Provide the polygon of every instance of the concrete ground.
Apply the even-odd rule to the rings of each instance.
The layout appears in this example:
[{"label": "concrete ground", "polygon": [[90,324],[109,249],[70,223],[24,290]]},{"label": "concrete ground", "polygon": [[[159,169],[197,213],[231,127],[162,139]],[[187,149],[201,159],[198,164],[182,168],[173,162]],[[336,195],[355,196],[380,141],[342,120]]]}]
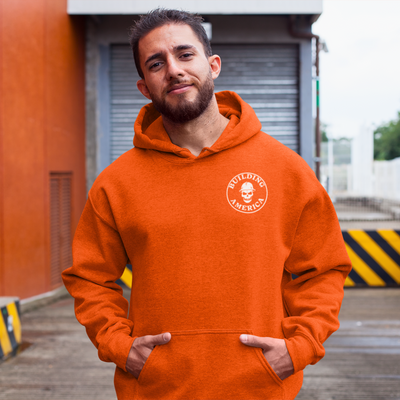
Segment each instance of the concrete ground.
[{"label": "concrete ground", "polygon": [[400,288],[391,289],[387,288],[371,289],[347,288],[345,292],[345,296],[340,314],[341,327],[325,342],[326,356],[317,364],[306,368],[303,386],[297,398],[299,400],[400,400]]},{"label": "concrete ground", "polygon": [[[298,396],[297,400],[356,400],[400,400],[400,289],[345,289],[345,297],[340,316],[341,328],[326,341],[326,355],[317,365],[306,367],[303,387]],[[76,322],[73,311],[73,299],[65,298],[52,304],[25,312],[22,318],[23,342],[31,344],[18,355],[0,363],[0,399],[17,400],[75,399],[86,400],[111,400],[116,398],[113,386],[114,365],[98,361],[96,350],[87,338],[83,327]]]}]

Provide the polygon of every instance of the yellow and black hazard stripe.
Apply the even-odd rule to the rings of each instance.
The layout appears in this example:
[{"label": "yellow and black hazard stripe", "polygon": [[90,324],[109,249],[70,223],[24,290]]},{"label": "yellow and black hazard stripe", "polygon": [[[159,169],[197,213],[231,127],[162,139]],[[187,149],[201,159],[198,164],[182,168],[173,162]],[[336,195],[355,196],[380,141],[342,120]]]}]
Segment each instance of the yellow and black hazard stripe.
[{"label": "yellow and black hazard stripe", "polygon": [[[349,230],[342,232],[348,254],[352,263],[352,269],[345,282],[345,286],[349,287],[360,286],[373,286],[377,287],[394,286],[400,286],[400,231],[394,230],[377,230],[373,231],[355,230]],[[132,268],[129,264],[118,282],[121,286],[131,288],[132,286]]]},{"label": "yellow and black hazard stripe", "polygon": [[0,321],[0,359],[1,359],[9,355],[16,350],[21,342],[21,330],[20,313],[19,300],[14,300],[0,307],[1,312]]},{"label": "yellow and black hazard stripe", "polygon": [[122,288],[127,287],[127,288],[131,288],[132,286],[132,266],[129,264],[128,264],[125,269],[123,274],[117,282]]},{"label": "yellow and black hazard stripe", "polygon": [[345,283],[345,286],[374,286],[379,287],[400,285],[400,231],[390,230],[377,230],[373,231],[353,230],[342,232],[348,254],[352,263],[352,269]]}]

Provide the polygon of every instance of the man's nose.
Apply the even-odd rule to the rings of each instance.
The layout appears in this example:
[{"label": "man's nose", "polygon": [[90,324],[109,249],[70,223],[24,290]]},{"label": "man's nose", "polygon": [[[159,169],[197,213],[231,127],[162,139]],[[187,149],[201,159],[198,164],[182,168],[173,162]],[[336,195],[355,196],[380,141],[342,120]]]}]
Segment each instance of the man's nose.
[{"label": "man's nose", "polygon": [[180,77],[184,75],[184,72],[180,66],[178,61],[173,58],[167,60],[167,76],[169,80],[174,79],[178,77]]}]

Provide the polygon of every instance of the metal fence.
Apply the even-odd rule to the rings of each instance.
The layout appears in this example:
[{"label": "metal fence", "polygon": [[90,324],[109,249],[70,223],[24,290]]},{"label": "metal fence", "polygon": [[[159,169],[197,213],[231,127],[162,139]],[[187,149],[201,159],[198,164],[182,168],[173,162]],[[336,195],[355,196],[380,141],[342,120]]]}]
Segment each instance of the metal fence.
[{"label": "metal fence", "polygon": [[322,143],[322,149],[321,182],[331,197],[340,221],[400,221],[400,158],[388,161],[373,161],[373,155],[363,149],[364,141],[356,140],[341,139],[333,140],[329,143]]}]

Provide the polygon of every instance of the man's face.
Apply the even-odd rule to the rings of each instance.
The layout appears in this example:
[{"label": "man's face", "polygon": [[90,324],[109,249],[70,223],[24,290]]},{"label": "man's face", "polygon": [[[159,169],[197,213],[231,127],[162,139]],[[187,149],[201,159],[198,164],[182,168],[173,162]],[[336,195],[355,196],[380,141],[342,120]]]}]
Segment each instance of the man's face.
[{"label": "man's face", "polygon": [[203,45],[188,25],[169,24],[155,29],[139,40],[139,55],[144,78],[137,83],[139,89],[147,98],[151,99],[155,108],[165,117],[175,123],[184,123],[196,118],[204,112],[212,99],[214,87],[213,80],[219,75],[220,67],[220,60],[218,56],[207,57],[204,52]]}]

